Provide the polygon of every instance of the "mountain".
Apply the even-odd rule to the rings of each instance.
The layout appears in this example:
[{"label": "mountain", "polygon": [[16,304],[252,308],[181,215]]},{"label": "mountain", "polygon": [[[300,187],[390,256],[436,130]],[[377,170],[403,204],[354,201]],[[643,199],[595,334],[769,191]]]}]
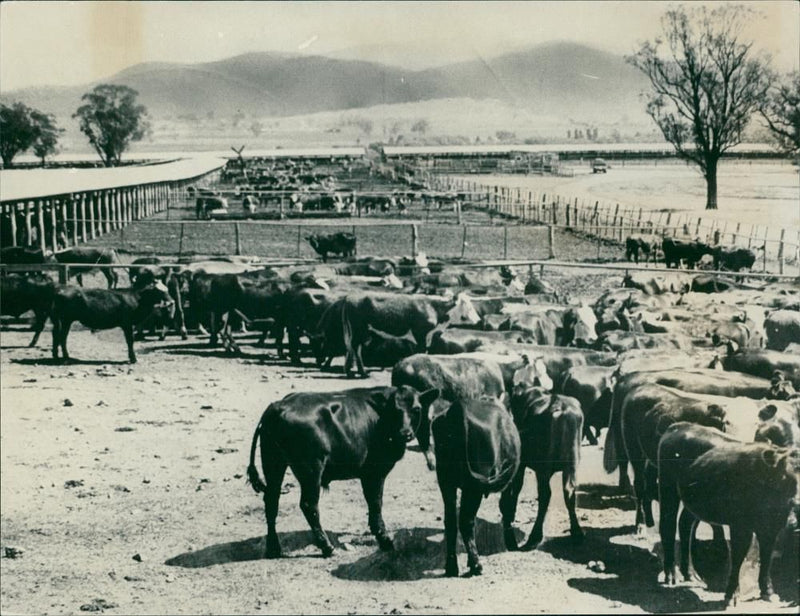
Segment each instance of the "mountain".
[{"label": "mountain", "polygon": [[[283,116],[448,98],[497,99],[527,112],[571,117],[578,121],[622,116],[643,111],[636,94],[645,87],[644,78],[618,56],[577,44],[561,42],[548,44],[491,58],[480,58],[422,70],[412,70],[369,61],[305,55],[272,53],[250,53],[214,62],[198,64],[146,63],[127,68],[104,82],[124,84],[136,89],[153,117],[214,115],[228,117],[240,112],[253,117]],[[3,94],[2,100],[19,100],[62,118],[68,118],[79,105],[80,97],[95,84],[80,87],[27,89]]]}]

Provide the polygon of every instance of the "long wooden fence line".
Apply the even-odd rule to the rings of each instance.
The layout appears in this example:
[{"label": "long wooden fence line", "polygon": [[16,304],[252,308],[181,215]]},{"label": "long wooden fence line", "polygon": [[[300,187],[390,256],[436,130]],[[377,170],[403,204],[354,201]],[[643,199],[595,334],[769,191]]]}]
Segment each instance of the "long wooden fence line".
[{"label": "long wooden fence line", "polygon": [[466,198],[473,206],[486,210],[490,214],[527,223],[543,223],[562,224],[580,233],[622,243],[626,237],[634,233],[694,237],[699,237],[708,243],[737,246],[762,251],[756,264],[766,273],[768,261],[777,265],[778,273],[783,273],[787,262],[793,262],[800,267],[800,230],[781,228],[777,237],[770,233],[770,225],[760,225],[706,218],[693,214],[631,207],[621,208],[619,202],[613,205],[596,200],[587,202],[586,198],[568,197],[550,192],[525,191],[521,189],[480,183],[458,178],[441,176],[432,178],[432,185],[437,191],[453,192]]},{"label": "long wooden fence line", "polygon": [[[135,221],[146,219],[175,205],[190,183],[211,181],[218,174],[226,161],[196,161],[181,161],[170,168],[166,165],[147,168],[122,168],[110,170],[87,170],[102,172],[72,177],[61,172],[52,184],[47,182],[48,175],[37,175],[37,171],[19,170],[3,171],[0,177],[0,246],[35,246],[44,251],[57,251],[63,247],[78,245],[121,229]],[[37,176],[46,179],[42,186],[31,185]]]}]

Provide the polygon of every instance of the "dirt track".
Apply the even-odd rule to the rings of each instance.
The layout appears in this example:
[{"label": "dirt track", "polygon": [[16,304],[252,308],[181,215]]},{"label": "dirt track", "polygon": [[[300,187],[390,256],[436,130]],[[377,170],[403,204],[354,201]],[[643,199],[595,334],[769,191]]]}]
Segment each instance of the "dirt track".
[{"label": "dirt track", "polygon": [[[443,579],[442,505],[433,473],[427,472],[421,454],[411,449],[388,478],[385,499],[385,519],[398,547],[395,554],[380,553],[366,526],[366,509],[357,481],[335,482],[321,504],[322,523],[339,549],[329,561],[319,556],[298,506],[298,490],[288,473],[278,522],[286,558],[275,561],[262,560],[264,524],[262,502],[243,479],[252,432],[265,405],[293,390],[332,390],[353,386],[337,374],[323,375],[310,367],[297,370],[275,360],[271,352],[245,345],[246,358],[231,359],[207,348],[203,339],[138,343],[139,364],[128,365],[121,331],[91,333],[77,326],[70,337],[70,351],[81,362],[55,366],[49,359],[49,331],[36,349],[26,349],[30,334],[19,329],[2,333],[2,547],[24,550],[19,558],[2,557],[2,613],[72,613],[88,609],[119,613],[438,613],[695,611],[720,608],[721,593],[709,593],[701,583],[666,589],[656,583],[660,563],[654,549],[656,535],[633,537],[631,502],[611,488],[614,478],[602,474],[599,447],[584,447],[578,512],[589,537],[584,545],[574,548],[566,534],[568,524],[556,475],[544,546],[534,553],[510,553],[503,551],[496,494],[484,502],[479,514],[478,539],[486,573],[480,578]],[[529,531],[535,511],[535,481],[529,471],[516,520],[521,530]],[[743,597],[752,598],[755,590],[753,570],[743,573]],[[744,600],[740,611],[765,611],[779,606]],[[387,384],[389,372],[378,372],[360,384]],[[601,574],[587,568],[590,560],[603,560],[607,569]]]}]

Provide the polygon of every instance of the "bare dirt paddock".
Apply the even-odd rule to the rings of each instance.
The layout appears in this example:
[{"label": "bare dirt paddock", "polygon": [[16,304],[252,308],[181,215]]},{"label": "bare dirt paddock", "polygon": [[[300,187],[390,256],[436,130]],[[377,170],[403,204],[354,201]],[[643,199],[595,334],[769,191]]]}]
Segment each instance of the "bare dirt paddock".
[{"label": "bare dirt paddock", "polygon": [[[684,612],[722,609],[722,592],[709,592],[701,582],[666,589],[658,584],[660,565],[655,531],[644,537],[632,536],[632,501],[617,494],[614,478],[603,474],[599,447],[583,447],[578,506],[588,540],[578,548],[571,543],[557,475],[543,545],[538,551],[509,553],[503,549],[497,494],[485,500],[478,516],[478,547],[485,560],[482,578],[443,579],[444,556],[442,506],[434,474],[427,471],[421,454],[412,448],[387,478],[384,515],[398,550],[381,554],[367,528],[366,509],[358,481],[335,482],[320,504],[323,523],[338,549],[330,559],[320,558],[298,506],[298,487],[287,473],[278,524],[286,558],[262,560],[265,526],[261,499],[244,482],[251,437],[261,412],[269,402],[297,390],[339,390],[355,385],[335,373],[322,374],[310,366],[296,369],[276,360],[272,350],[245,345],[243,358],[230,358],[207,347],[205,338],[138,343],[139,364],[128,365],[122,334],[119,329],[95,334],[76,326],[69,340],[74,363],[59,366],[49,361],[49,330],[36,349],[27,349],[30,333],[17,326],[1,333],[2,543],[0,608],[4,614],[105,612],[110,614],[215,613],[384,613]],[[754,571],[749,560],[742,576],[742,598],[736,611],[796,613],[796,607],[758,602]],[[529,532],[536,509],[535,482],[529,471],[516,520],[520,529]],[[383,370],[356,385],[388,384],[389,372]],[[589,561],[603,560],[605,572],[590,570]]]}]

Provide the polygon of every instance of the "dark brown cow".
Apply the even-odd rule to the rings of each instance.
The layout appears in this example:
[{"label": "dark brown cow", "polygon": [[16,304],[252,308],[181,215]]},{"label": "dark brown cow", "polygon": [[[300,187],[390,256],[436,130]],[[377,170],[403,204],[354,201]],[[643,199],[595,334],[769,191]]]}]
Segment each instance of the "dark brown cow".
[{"label": "dark brown cow", "polygon": [[520,469],[506,490],[502,493],[500,502],[506,547],[510,550],[518,549],[513,527],[519,495],[523,485],[526,467],[532,469],[536,475],[539,504],[536,521],[530,534],[522,549],[533,549],[542,541],[545,519],[551,495],[550,480],[553,474],[561,471],[564,498],[570,521],[570,533],[574,542],[581,542],[584,536],[575,511],[576,502],[577,470],[579,464],[583,417],[579,402],[573,398],[551,393],[538,386],[514,392],[511,401],[511,408],[515,423],[519,431],[522,449]]},{"label": "dark brown cow", "polygon": [[35,346],[50,314],[56,286],[52,279],[43,274],[28,276],[11,274],[0,277],[0,314],[17,317],[29,311],[33,311],[35,318],[33,325],[34,335],[29,346]]},{"label": "dark brown cow", "polygon": [[70,264],[70,276],[75,276],[81,287],[83,274],[98,270],[105,276],[109,289],[116,288],[118,281],[118,276],[115,269],[107,267],[99,268],[95,266],[115,264],[119,262],[115,250],[108,248],[95,248],[83,246],[78,246],[55,253],[54,257],[59,263]]},{"label": "dark brown cow", "polygon": [[[383,550],[393,550],[393,543],[386,530],[382,515],[383,488],[386,477],[405,452],[407,442],[412,439],[421,420],[423,405],[436,397],[438,392],[419,393],[408,387],[375,387],[324,393],[293,393],[269,405],[262,415],[253,436],[247,475],[255,491],[263,494],[268,532],[266,540],[266,558],[281,557],[281,549],[276,530],[278,507],[285,471],[289,466],[301,487],[300,506],[313,533],[313,541],[326,557],[332,556],[334,548],[321,525],[318,506],[321,487],[327,488],[331,481],[360,478],[369,513],[369,527]],[[255,465],[256,446],[259,440],[264,481],[260,478]]]}]

